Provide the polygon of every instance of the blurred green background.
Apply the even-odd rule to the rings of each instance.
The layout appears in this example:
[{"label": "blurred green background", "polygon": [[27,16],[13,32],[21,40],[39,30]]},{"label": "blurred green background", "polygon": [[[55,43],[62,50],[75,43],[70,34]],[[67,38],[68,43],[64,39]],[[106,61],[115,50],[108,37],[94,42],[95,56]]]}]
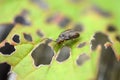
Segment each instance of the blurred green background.
[{"label": "blurred green background", "polygon": [[[112,69],[111,74],[108,74],[107,68],[109,68],[108,65],[104,72],[103,73],[99,73],[99,66],[102,65],[98,63],[102,62],[98,59],[102,57],[99,55],[103,53],[102,52],[101,49],[97,49],[93,52],[90,47],[91,45],[91,40],[96,32],[101,32],[108,35],[112,43],[112,48],[114,52],[114,55],[117,55],[116,60],[118,57],[118,64],[117,66],[119,66],[120,42],[120,10],[119,6],[120,0],[0,0],[0,39],[1,43],[0,46],[2,46],[5,41],[10,43],[13,44],[12,40],[11,40],[14,34],[19,34],[20,38],[20,43],[16,45],[15,46],[16,50],[13,55],[8,56],[0,54],[0,62],[6,62],[11,65],[12,68],[11,71],[15,72],[17,76],[16,80],[71,80],[107,80],[109,79],[103,76],[111,77],[110,78],[110,80],[119,80],[119,69],[118,67],[118,72],[111,68],[109,69]],[[72,45],[72,43],[68,42],[70,44],[66,45],[71,48],[71,54],[69,59],[61,63],[58,63],[53,57],[52,63],[49,65],[41,66],[36,68],[33,63],[33,59],[31,57],[31,53],[36,46],[40,43],[40,41],[46,38],[50,38],[55,41],[60,33],[68,29],[74,29],[76,25],[80,26],[80,34],[79,41]],[[79,55],[83,54],[84,53],[85,53],[90,56],[90,60],[89,60],[84,64],[82,66],[78,66],[75,62]],[[57,44],[53,42],[49,45],[54,49],[55,54],[57,54],[59,50],[64,45],[57,45],[57,50],[53,47]],[[23,33],[27,33],[31,35],[33,40],[34,41],[30,42],[24,39],[23,34]],[[86,46],[80,49],[76,47],[79,43],[83,43],[81,42],[86,42]],[[108,27],[112,25],[116,30],[117,31],[109,32]],[[42,32],[43,36],[41,37],[37,36],[35,32],[39,30]],[[4,28],[6,24],[13,24],[14,26],[9,29],[8,28]],[[17,19],[18,16],[22,17],[22,19],[18,20]],[[118,40],[116,40],[116,36],[118,36]],[[112,65],[116,66],[114,62]],[[112,74],[118,75],[117,77]],[[103,66],[105,66],[106,67],[107,66],[103,64]],[[102,38],[99,39],[102,40]],[[108,63],[110,62],[105,62]]]}]

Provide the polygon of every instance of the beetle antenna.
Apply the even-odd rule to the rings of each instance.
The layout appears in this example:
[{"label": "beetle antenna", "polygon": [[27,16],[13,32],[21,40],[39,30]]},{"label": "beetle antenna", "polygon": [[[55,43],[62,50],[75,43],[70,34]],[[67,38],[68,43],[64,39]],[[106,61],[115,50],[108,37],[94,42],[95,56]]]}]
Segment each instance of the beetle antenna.
[{"label": "beetle antenna", "polygon": [[45,39],[47,44],[48,43],[52,41],[56,42],[56,41],[49,38],[42,38],[44,39],[40,40],[40,42],[44,41]]},{"label": "beetle antenna", "polygon": [[41,42],[43,41],[46,40],[45,43],[46,44],[47,44],[52,41],[56,42],[55,43],[55,45],[53,47],[54,50],[55,48],[56,47],[58,43],[57,44],[56,40],[53,40],[49,38],[45,38],[40,41]]}]

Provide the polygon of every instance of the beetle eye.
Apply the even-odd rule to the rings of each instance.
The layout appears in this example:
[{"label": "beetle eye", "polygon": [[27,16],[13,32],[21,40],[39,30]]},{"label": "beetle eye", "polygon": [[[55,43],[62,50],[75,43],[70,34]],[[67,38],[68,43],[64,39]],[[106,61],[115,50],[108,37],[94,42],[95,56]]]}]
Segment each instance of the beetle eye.
[{"label": "beetle eye", "polygon": [[76,33],[77,36],[79,36],[79,33]]},{"label": "beetle eye", "polygon": [[66,36],[64,35],[59,36],[62,38]]}]

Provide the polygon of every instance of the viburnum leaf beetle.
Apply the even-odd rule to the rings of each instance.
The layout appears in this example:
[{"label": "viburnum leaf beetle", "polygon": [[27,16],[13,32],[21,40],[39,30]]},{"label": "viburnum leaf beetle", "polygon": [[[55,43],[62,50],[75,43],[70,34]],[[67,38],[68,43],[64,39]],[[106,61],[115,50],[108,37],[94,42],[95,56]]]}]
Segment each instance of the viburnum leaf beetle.
[{"label": "viburnum leaf beetle", "polygon": [[[72,29],[68,29],[68,30],[63,31],[58,37],[55,41],[57,44],[60,44],[64,42],[64,41],[71,40],[78,38],[80,35],[78,31]],[[46,38],[44,39],[48,39],[50,38]],[[44,40],[43,38],[42,42]],[[55,40],[51,40],[53,41]]]},{"label": "viburnum leaf beetle", "polygon": [[79,32],[71,29],[69,29],[64,31],[58,36],[57,40],[56,38],[56,43],[60,44],[65,41],[68,40],[74,39],[79,37],[80,36]]}]

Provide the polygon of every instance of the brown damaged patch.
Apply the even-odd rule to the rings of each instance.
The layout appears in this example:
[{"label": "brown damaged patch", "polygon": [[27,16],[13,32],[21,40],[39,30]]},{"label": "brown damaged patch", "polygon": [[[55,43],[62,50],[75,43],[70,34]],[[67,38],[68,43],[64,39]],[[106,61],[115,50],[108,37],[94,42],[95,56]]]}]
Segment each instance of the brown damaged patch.
[{"label": "brown damaged patch", "polygon": [[63,28],[67,27],[67,24],[68,26],[71,22],[71,19],[69,17],[62,15],[64,14],[59,13],[55,13],[53,14],[48,16],[48,17],[45,22],[48,23],[54,23],[58,25],[58,27]]},{"label": "brown damaged patch", "polygon": [[70,48],[66,46],[64,46],[60,51],[58,54],[57,58],[55,59],[59,62],[62,62],[66,60],[70,57]]},{"label": "brown damaged patch", "polygon": [[86,61],[90,59],[90,58],[87,54],[83,53],[84,54],[79,55],[78,59],[76,61],[77,65],[80,66],[86,62]]},{"label": "brown damaged patch", "polygon": [[4,46],[0,47],[0,52],[4,55],[8,55],[12,54],[15,50],[14,45],[12,45],[7,42],[6,42]]},{"label": "brown damaged patch", "polygon": [[23,35],[25,39],[26,40],[30,42],[34,41],[32,40],[32,36],[30,34],[24,33],[23,34]]},{"label": "brown damaged patch", "polygon": [[31,54],[32,57],[34,61],[34,65],[36,66],[43,65],[49,65],[51,62],[54,55],[54,52],[52,48],[46,43],[41,43],[43,44],[40,44],[35,48]]},{"label": "brown damaged patch", "polygon": [[76,31],[82,32],[84,29],[83,25],[79,24],[75,24],[73,29]]},{"label": "brown damaged patch", "polygon": [[93,11],[102,16],[106,18],[108,18],[112,16],[111,12],[101,9],[99,6],[95,5],[93,5],[92,8]]},{"label": "brown damaged patch", "polygon": [[62,20],[63,16],[61,13],[56,12],[56,13],[49,15],[46,20],[46,23],[50,23],[55,22],[53,23],[57,24]]},{"label": "brown damaged patch", "polygon": [[63,17],[65,18],[62,18],[60,22],[57,24],[62,28],[63,28],[67,26],[71,21],[68,17]]},{"label": "brown damaged patch", "polygon": [[55,16],[49,15],[45,21],[46,23],[50,23],[53,22]]},{"label": "brown damaged patch", "polygon": [[38,31],[36,32],[39,37],[43,37],[44,35],[40,30],[36,30]]}]

